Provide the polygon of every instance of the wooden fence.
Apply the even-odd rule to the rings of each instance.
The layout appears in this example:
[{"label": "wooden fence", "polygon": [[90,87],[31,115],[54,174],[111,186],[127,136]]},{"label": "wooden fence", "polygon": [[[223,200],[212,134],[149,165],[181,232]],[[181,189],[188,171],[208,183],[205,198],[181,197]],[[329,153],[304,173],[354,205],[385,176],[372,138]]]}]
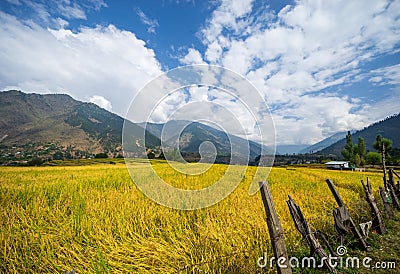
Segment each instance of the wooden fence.
[{"label": "wooden fence", "polygon": [[[371,183],[367,177],[366,184],[362,179],[361,182],[364,192],[371,211],[372,220],[368,222],[356,225],[345,205],[332,180],[327,179],[326,182],[334,197],[338,205],[338,208],[333,209],[334,225],[340,239],[339,247],[343,247],[347,236],[351,232],[358,243],[360,249],[368,251],[369,247],[367,242],[368,232],[371,228],[380,234],[386,233],[386,229],[383,216],[376,203],[375,197],[372,190]],[[266,213],[266,219],[273,250],[275,258],[283,258],[280,263],[276,260],[277,273],[292,273],[287,251],[284,240],[284,233],[278,216],[276,212],[272,196],[269,188],[268,181],[260,182],[261,194]],[[293,198],[289,196],[287,203],[296,228],[310,248],[310,256],[318,255],[325,268],[332,273],[337,273],[335,267],[328,263],[328,257],[327,253],[319,241],[319,239],[323,241],[329,252],[334,256],[344,255],[334,251],[322,232],[312,230],[299,206],[298,207]],[[379,187],[379,193],[382,200],[386,214],[387,219],[393,218],[393,210],[400,210],[400,182],[395,183],[395,177],[400,178],[399,174],[392,169],[389,169],[387,178],[386,166],[383,166],[384,175],[383,178],[384,187]]]}]

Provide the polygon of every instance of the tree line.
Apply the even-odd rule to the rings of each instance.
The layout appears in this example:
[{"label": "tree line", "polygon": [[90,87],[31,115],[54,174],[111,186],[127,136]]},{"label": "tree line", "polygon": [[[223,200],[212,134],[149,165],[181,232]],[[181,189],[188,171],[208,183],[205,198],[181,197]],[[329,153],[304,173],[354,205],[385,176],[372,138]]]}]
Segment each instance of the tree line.
[{"label": "tree line", "polygon": [[356,144],[353,144],[352,136],[349,130],[346,136],[346,144],[344,148],[341,153],[344,159],[354,166],[363,166],[366,164],[378,164],[382,163],[382,155],[384,154],[387,161],[391,162],[396,164],[399,160],[400,153],[400,149],[392,147],[392,140],[383,137],[379,134],[376,138],[376,140],[373,145],[373,148],[378,152],[368,151],[366,149],[366,144],[363,138],[359,137]]}]

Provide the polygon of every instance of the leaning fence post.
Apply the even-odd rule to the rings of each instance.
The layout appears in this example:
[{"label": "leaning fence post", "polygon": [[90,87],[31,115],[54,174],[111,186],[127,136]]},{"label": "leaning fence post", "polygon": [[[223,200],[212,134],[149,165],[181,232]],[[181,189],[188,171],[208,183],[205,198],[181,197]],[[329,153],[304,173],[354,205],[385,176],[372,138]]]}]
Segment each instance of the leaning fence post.
[{"label": "leaning fence post", "polygon": [[[296,228],[301,234],[308,243],[310,247],[310,258],[315,252],[319,256],[324,264],[331,273],[336,273],[335,267],[331,264],[330,264],[328,260],[328,256],[316,237],[317,232],[312,230],[299,206],[297,205],[290,195],[288,197],[287,203],[292,217]],[[329,249],[331,247],[328,245]]]},{"label": "leaning fence post", "polygon": [[[355,237],[357,238],[361,247],[365,250],[367,250],[369,246],[368,245],[366,241],[357,228],[354,222],[350,216],[349,220],[350,224],[350,228]],[[330,179],[326,179],[326,181],[339,207],[345,207],[345,205],[339,194],[336,189],[333,183]]]},{"label": "leaning fence post", "polygon": [[392,173],[398,177],[400,180],[400,175],[398,174],[397,173],[397,172],[392,169]]},{"label": "leaning fence post", "polygon": [[[283,274],[288,274],[292,273],[292,271],[289,262],[288,254],[284,240],[284,234],[282,226],[274,205],[273,199],[270,190],[267,180],[263,182],[259,182],[261,193],[262,198],[264,206],[266,213],[266,219],[273,250],[276,259],[275,261],[278,273]],[[285,260],[282,264],[282,260],[279,264],[287,267],[279,267],[278,262],[279,258],[285,258]]]},{"label": "leaning fence post", "polygon": [[381,234],[385,233],[386,231],[381,214],[376,204],[372,189],[371,184],[368,177],[367,178],[367,182],[365,186],[363,179],[361,182],[366,196],[366,200],[368,203],[371,209],[373,217],[372,223],[374,228],[376,228],[378,233]]},{"label": "leaning fence post", "polygon": [[383,202],[387,217],[390,219],[392,219],[394,216],[392,209],[389,202],[389,197],[387,193],[384,188],[380,187],[379,188],[380,195],[381,197]]},{"label": "leaning fence post", "polygon": [[389,193],[391,197],[393,205],[393,207],[397,209],[398,210],[400,210],[400,202],[398,198],[395,193],[395,190],[392,184],[388,183],[387,185],[388,187]]}]

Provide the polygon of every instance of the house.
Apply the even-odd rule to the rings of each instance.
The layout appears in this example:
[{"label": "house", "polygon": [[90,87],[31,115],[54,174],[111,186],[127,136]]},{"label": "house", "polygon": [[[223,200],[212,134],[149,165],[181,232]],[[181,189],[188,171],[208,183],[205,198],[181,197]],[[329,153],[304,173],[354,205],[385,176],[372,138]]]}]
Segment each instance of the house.
[{"label": "house", "polygon": [[331,161],[326,163],[325,164],[326,168],[329,169],[350,169],[349,162],[345,161]]}]

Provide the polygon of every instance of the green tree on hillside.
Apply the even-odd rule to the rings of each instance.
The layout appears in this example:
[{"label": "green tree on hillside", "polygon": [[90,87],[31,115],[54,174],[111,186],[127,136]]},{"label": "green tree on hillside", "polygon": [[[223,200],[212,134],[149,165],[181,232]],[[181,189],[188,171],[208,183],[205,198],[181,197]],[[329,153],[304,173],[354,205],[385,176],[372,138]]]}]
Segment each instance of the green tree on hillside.
[{"label": "green tree on hillside", "polygon": [[351,162],[349,163],[354,163],[354,150],[352,140],[352,136],[349,130],[346,136],[346,143],[345,147],[342,151],[341,153],[345,160]]},{"label": "green tree on hillside", "polygon": [[366,159],[365,161],[366,153],[366,144],[363,138],[361,137],[358,138],[358,143],[354,146],[355,162],[356,166],[364,166]]},{"label": "green tree on hillside", "polygon": [[385,138],[384,138],[379,134],[378,136],[377,134],[376,140],[373,145],[373,146],[376,150],[382,154],[383,146],[385,147],[385,156],[388,156],[388,152],[392,149],[392,140]]},{"label": "green tree on hillside", "polygon": [[366,150],[366,144],[363,138],[361,137],[358,138],[358,143],[353,146],[351,134],[349,130],[346,136],[346,143],[345,147],[342,151],[342,154],[345,160],[350,162],[350,164],[358,166],[362,166],[365,164]]}]

